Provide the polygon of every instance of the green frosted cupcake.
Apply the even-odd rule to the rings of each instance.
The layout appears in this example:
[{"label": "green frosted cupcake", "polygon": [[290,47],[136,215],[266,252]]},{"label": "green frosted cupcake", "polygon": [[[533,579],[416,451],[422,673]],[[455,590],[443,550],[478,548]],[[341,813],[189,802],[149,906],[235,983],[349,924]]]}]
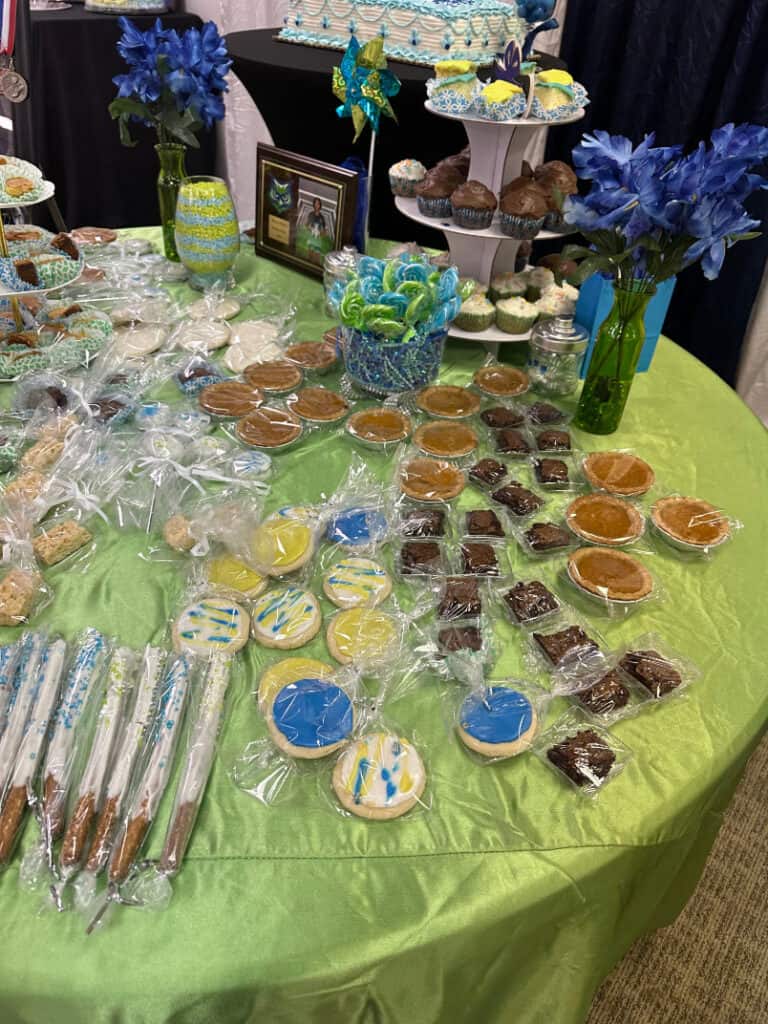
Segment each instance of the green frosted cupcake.
[{"label": "green frosted cupcake", "polygon": [[548,267],[538,266],[527,272],[527,284],[526,297],[529,302],[536,302],[548,288],[554,285],[555,281],[554,274]]},{"label": "green frosted cupcake", "polygon": [[528,332],[532,327],[539,315],[537,307],[533,304],[520,297],[515,297],[499,301],[495,307],[496,317],[496,325],[501,331],[511,334],[522,334]]},{"label": "green frosted cupcake", "polygon": [[490,327],[494,321],[495,311],[493,304],[481,295],[477,294],[471,296],[462,303],[460,310],[454,321],[454,325],[461,330],[474,333],[483,331]]},{"label": "green frosted cupcake", "polygon": [[524,297],[527,289],[527,280],[523,274],[507,273],[496,275],[491,279],[490,285],[489,298],[495,303],[501,300],[516,297]]}]

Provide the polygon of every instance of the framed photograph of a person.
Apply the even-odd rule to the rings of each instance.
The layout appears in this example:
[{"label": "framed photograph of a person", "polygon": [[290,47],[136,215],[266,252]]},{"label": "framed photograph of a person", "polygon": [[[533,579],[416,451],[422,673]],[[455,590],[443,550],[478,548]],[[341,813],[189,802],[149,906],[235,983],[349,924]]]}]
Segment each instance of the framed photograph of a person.
[{"label": "framed photograph of a person", "polygon": [[322,278],[324,255],[352,242],[357,200],[358,174],[340,167],[263,144],[258,144],[255,232],[255,249],[258,254]]}]

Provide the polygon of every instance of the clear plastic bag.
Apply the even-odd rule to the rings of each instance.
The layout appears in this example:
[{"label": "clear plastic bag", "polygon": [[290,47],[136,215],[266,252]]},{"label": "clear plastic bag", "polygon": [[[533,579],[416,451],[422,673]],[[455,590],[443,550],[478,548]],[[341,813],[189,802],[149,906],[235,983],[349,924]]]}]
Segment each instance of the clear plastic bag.
[{"label": "clear plastic bag", "polygon": [[672,648],[657,633],[647,633],[637,638],[634,642],[619,649],[618,654],[618,668],[640,700],[648,702],[658,702],[683,694],[689,685],[698,679],[701,673],[695,664]]},{"label": "clear plastic bag", "polygon": [[19,668],[19,694],[15,719],[9,721],[9,728],[4,735],[5,750],[0,740],[0,764],[6,763],[5,782],[0,778],[0,867],[5,866],[12,857],[21,829],[28,804],[37,803],[36,786],[51,722],[55,712],[66,665],[67,647],[63,640],[55,638],[49,641],[41,634],[25,636],[21,642],[22,652]]},{"label": "clear plastic bag", "polygon": [[589,664],[596,658],[598,664],[602,663],[607,646],[605,641],[592,624],[585,621],[572,610],[566,608],[557,615],[547,619],[524,633],[527,644],[528,663],[532,671],[552,672],[555,668],[562,668],[569,664]]},{"label": "clear plastic bag", "polygon": [[709,557],[731,541],[736,531],[742,528],[741,523],[721,509],[702,499],[673,494],[657,499],[650,508],[649,518],[653,533],[665,551],[674,553],[677,557],[694,560]]},{"label": "clear plastic bag", "polygon": [[613,735],[573,707],[537,738],[533,748],[536,756],[563,780],[584,796],[593,798],[626,767],[632,757],[630,749]]}]

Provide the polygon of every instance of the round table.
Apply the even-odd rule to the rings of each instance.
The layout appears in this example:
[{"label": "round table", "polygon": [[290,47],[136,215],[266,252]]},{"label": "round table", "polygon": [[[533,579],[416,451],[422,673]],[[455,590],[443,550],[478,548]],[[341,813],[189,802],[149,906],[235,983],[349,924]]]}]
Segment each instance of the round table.
[{"label": "round table", "polygon": [[[428,770],[432,810],[388,824],[346,819],[331,807],[328,768],[320,762],[298,776],[282,801],[268,809],[234,786],[227,771],[248,742],[266,732],[252,696],[261,669],[274,656],[250,643],[221,749],[173,900],[164,913],[122,910],[104,930],[87,939],[79,916],[40,911],[40,896],[18,890],[16,859],[0,881],[4,941],[0,969],[0,1019],[5,1024],[116,1024],[204,1024],[358,1022],[362,1024],[578,1023],[585,1018],[595,987],[639,935],[673,920],[691,893],[735,787],[766,722],[765,624],[768,607],[764,579],[768,526],[762,511],[768,482],[766,432],[731,390],[671,341],[662,338],[650,372],[637,378],[620,431],[609,439],[578,437],[588,450],[610,445],[635,449],[655,466],[662,490],[703,495],[743,522],[745,528],[709,562],[685,562],[660,549],[644,558],[666,590],[664,599],[620,623],[593,619],[611,645],[653,629],[700,666],[703,675],[685,695],[612,727],[635,757],[595,801],[584,800],[530,754],[490,767],[470,761],[446,726],[437,683],[427,675],[415,691],[385,709],[386,716],[420,739]],[[69,639],[90,624],[135,647],[164,637],[184,588],[178,566],[137,558],[147,545],[144,536],[103,530],[87,575],[60,569],[49,574],[57,594],[40,619]],[[320,431],[275,460],[277,470],[267,508],[325,500],[343,479],[355,451],[345,439]],[[248,286],[282,290],[299,304],[299,336],[313,338],[325,327],[319,283],[244,253],[237,274]],[[465,384],[484,356],[477,345],[450,342],[440,379]],[[494,678],[525,673],[518,632],[499,623]],[[170,805],[166,798],[147,853],[158,854]],[[372,455],[366,461],[383,482],[391,480],[393,460]],[[302,653],[327,658],[322,632]],[[33,844],[36,830],[29,822],[23,847]],[[513,554],[515,570],[526,568],[522,555]]]}]

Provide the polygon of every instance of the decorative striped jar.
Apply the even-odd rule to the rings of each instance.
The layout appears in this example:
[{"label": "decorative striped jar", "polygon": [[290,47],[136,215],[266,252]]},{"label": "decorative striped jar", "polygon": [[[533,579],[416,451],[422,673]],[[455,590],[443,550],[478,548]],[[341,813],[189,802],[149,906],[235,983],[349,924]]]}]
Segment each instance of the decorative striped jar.
[{"label": "decorative striped jar", "polygon": [[231,271],[240,248],[239,227],[232,199],[226,184],[222,179],[210,176],[193,176],[184,179],[180,187],[176,209],[175,230],[176,243],[180,259],[189,272],[188,283],[202,291],[218,285],[229,287],[235,282]]}]

